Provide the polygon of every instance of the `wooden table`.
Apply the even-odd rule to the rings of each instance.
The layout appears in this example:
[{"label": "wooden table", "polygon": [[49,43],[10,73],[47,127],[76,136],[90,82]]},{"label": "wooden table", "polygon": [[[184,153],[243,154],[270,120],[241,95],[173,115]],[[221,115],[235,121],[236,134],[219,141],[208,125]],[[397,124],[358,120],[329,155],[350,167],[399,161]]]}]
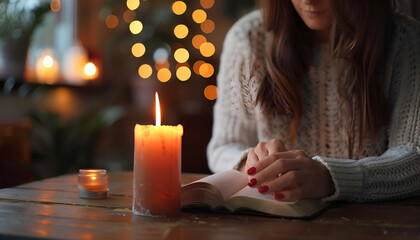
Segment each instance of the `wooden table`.
[{"label": "wooden table", "polygon": [[[180,217],[172,218],[150,218],[133,215],[131,211],[132,199],[132,172],[115,172],[109,174],[110,197],[105,200],[88,200],[79,198],[77,191],[77,178],[76,174],[62,176],[29,183],[12,188],[0,189],[0,238],[9,239],[47,238],[60,239],[201,239],[309,239],[420,239],[420,198],[409,199],[401,201],[365,204],[336,203],[329,210],[310,220],[304,220],[212,213],[204,210],[189,212],[183,212]],[[183,174],[183,183],[187,183],[200,178],[205,175],[193,174]]]}]

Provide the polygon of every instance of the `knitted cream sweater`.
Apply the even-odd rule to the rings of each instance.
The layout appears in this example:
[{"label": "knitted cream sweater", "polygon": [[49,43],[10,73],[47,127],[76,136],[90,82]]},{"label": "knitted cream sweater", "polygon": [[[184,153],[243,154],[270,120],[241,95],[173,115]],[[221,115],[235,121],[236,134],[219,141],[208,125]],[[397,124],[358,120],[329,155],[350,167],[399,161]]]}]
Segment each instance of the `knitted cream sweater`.
[{"label": "knitted cream sweater", "polygon": [[[389,128],[383,130],[376,141],[364,141],[362,151],[355,151],[355,159],[348,159],[347,137],[342,116],[343,105],[336,88],[337,72],[329,58],[328,44],[318,44],[315,48],[314,57],[305,81],[303,90],[304,102],[304,114],[300,122],[296,147],[326,166],[334,181],[336,192],[325,199],[330,200],[342,199],[352,201],[370,201],[401,198],[420,195],[420,26],[415,20],[397,16],[393,28],[393,36],[387,51],[389,66],[378,74],[385,74],[385,84],[392,111],[392,119]],[[247,155],[248,151],[262,141],[268,141],[274,138],[286,139],[290,119],[282,116],[272,117],[263,115],[259,106],[255,104],[258,88],[266,72],[264,64],[264,31],[262,27],[260,11],[255,11],[241,18],[228,32],[224,44],[218,77],[219,96],[214,107],[214,118],[213,135],[208,147],[207,152],[210,169],[214,172],[235,168]]]}]

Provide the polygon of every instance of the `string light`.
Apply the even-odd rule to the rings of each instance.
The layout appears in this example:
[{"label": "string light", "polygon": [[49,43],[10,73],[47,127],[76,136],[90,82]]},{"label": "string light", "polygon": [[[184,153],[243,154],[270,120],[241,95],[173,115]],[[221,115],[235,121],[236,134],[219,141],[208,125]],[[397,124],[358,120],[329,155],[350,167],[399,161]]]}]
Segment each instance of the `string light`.
[{"label": "string light", "polygon": [[138,57],[139,57],[143,56],[146,50],[145,46],[143,45],[145,44],[140,43],[136,43],[132,46],[131,51],[133,55],[133,56]]},{"label": "string light", "polygon": [[200,49],[201,45],[207,41],[207,40],[203,35],[197,34],[199,35],[195,35],[192,39],[192,43],[193,45],[196,49]]},{"label": "string light", "polygon": [[118,18],[116,18],[118,17],[114,15],[111,15],[107,16],[107,17],[105,21],[107,27],[111,29],[116,28],[119,22]]},{"label": "string light", "polygon": [[187,26],[183,24],[181,24],[177,25],[174,29],[174,35],[179,39],[183,39],[188,35],[189,31],[189,30]]},{"label": "string light", "polygon": [[214,0],[200,0],[200,3],[203,8],[208,9],[212,7],[213,7],[214,4]]},{"label": "string light", "polygon": [[174,56],[175,60],[179,63],[183,63],[187,61],[188,61],[189,57],[189,51],[184,48],[180,48],[175,51]]},{"label": "string light", "polygon": [[129,29],[132,34],[138,34],[142,31],[143,27],[143,24],[138,20],[134,20],[136,21],[131,22],[129,26]]},{"label": "string light", "polygon": [[200,52],[204,57],[208,57],[212,56],[215,52],[215,48],[213,44],[209,42],[204,42],[206,43],[201,44],[200,48]]},{"label": "string light", "polygon": [[139,7],[140,3],[140,1],[138,0],[127,0],[126,3],[128,9],[131,10],[135,10]]},{"label": "string light", "polygon": [[187,5],[182,1],[175,1],[172,6],[172,11],[175,13],[173,14],[179,15],[183,15],[181,14],[185,13],[186,9],[187,9]]},{"label": "string light", "polygon": [[139,67],[138,72],[139,76],[145,79],[150,77],[152,75],[153,71],[153,70],[150,65],[146,64],[144,64]]},{"label": "string light", "polygon": [[171,71],[167,68],[160,68],[162,69],[158,70],[157,75],[158,80],[162,82],[166,82],[170,80],[171,76]]},{"label": "string light", "polygon": [[210,100],[215,100],[217,98],[218,94],[218,90],[216,86],[212,85],[208,85],[204,90],[204,94],[207,99]]},{"label": "string light", "polygon": [[207,78],[211,77],[214,73],[214,68],[211,64],[207,63],[203,63],[199,68],[199,72],[202,77]]},{"label": "string light", "polygon": [[61,7],[61,1],[59,0],[52,0],[50,4],[50,7],[53,12],[56,12],[60,11]]},{"label": "string light", "polygon": [[179,67],[176,71],[176,74],[177,78],[181,81],[187,81],[191,76],[191,71],[188,67],[184,66]]},{"label": "string light", "polygon": [[192,14],[192,17],[195,22],[201,24],[199,23],[203,23],[207,18],[207,15],[205,11],[201,9],[199,9],[195,10]]},{"label": "string light", "polygon": [[206,19],[202,24],[201,22],[200,27],[203,32],[208,34],[214,31],[215,27],[215,25],[213,21],[209,19]]}]

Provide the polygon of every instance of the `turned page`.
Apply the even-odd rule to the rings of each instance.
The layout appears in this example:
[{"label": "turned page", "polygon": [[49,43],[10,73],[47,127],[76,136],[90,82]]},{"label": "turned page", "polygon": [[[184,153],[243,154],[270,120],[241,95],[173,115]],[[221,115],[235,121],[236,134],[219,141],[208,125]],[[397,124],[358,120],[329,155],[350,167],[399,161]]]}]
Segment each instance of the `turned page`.
[{"label": "turned page", "polygon": [[222,195],[224,201],[230,197],[237,192],[246,186],[247,186],[248,179],[246,175],[238,171],[234,170],[229,170],[221,172],[209,176],[195,182],[205,182],[213,185],[217,188],[218,188]]}]

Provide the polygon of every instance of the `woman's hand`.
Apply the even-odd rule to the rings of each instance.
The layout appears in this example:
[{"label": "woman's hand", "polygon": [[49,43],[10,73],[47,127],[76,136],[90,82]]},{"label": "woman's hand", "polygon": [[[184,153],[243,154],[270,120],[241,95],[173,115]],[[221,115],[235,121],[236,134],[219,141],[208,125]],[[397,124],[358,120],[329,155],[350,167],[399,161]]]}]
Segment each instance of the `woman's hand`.
[{"label": "woman's hand", "polygon": [[286,151],[286,149],[284,143],[279,139],[274,139],[268,142],[260,142],[256,147],[256,148],[250,150],[247,157],[245,164],[240,168],[240,171],[245,173],[246,174],[252,175],[256,173],[256,171],[255,167],[252,167],[261,159],[265,159],[268,155],[273,153]]},{"label": "woman's hand", "polygon": [[[260,192],[264,194],[269,193],[274,193],[275,199],[285,201],[294,201],[306,198],[319,198],[327,196],[331,194],[335,191],[334,185],[331,176],[325,166],[309,157],[302,150],[280,151],[274,152],[267,149],[257,150],[258,146],[254,151],[260,153],[266,153],[261,155],[256,154],[257,157],[264,156],[255,161],[255,156],[253,156],[250,151],[251,157],[246,163],[250,162],[247,172],[251,177],[248,184],[252,187],[257,187]],[[250,171],[253,167],[256,169]]]}]

